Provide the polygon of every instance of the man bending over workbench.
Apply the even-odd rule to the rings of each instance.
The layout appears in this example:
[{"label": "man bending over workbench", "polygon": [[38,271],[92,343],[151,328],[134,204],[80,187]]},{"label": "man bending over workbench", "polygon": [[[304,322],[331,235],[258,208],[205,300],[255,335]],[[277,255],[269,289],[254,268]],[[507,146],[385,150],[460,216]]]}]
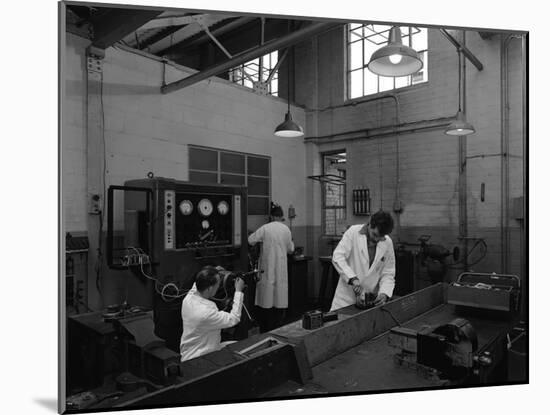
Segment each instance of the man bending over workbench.
[{"label": "man bending over workbench", "polygon": [[332,262],[340,276],[330,310],[335,310],[356,303],[356,296],[362,296],[366,293],[375,295],[374,306],[383,304],[392,296],[395,283],[395,256],[392,241],[388,235],[393,229],[393,217],[387,212],[381,210],[372,215],[368,224],[351,226],[344,234],[333,253]]}]

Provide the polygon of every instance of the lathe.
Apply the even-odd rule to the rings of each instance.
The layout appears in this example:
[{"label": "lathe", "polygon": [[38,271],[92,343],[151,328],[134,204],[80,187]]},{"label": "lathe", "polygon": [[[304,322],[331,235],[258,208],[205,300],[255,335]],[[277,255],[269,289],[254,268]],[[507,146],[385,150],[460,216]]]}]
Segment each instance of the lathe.
[{"label": "lathe", "polygon": [[[517,309],[506,311],[485,308],[483,300],[474,307],[448,302],[449,284],[439,283],[366,310],[353,305],[336,311],[337,318],[328,318],[311,328],[299,320],[272,331],[236,342],[219,351],[181,363],[167,356],[163,381],[122,373],[105,381],[103,385],[88,392],[87,404],[82,404],[82,395],[73,397],[73,403],[68,402],[69,411],[111,408],[131,409],[167,406],[182,406],[212,402],[224,403],[276,397],[319,396],[338,393],[412,390],[461,385],[482,385],[526,382],[526,353],[515,350],[513,363],[509,353],[518,337],[526,338],[526,329],[518,322]],[[162,360],[159,352],[154,357]]]}]

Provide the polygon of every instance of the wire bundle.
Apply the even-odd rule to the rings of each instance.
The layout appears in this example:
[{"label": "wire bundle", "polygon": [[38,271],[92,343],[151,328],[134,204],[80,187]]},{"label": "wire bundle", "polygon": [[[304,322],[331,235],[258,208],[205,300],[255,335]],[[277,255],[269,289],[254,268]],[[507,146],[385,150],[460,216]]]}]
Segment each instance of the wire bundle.
[{"label": "wire bundle", "polygon": [[[134,250],[137,254],[139,259],[139,263],[141,274],[148,279],[154,282],[155,291],[160,295],[164,302],[170,302],[175,300],[175,299],[184,297],[189,291],[189,290],[180,291],[180,288],[176,284],[171,282],[164,284],[157,279],[153,276],[147,274],[143,267],[143,259],[145,256],[148,260],[149,267],[151,267],[151,262],[149,257],[141,248],[129,247],[127,248]],[[175,290],[176,294],[169,294],[165,292],[169,289]]]}]

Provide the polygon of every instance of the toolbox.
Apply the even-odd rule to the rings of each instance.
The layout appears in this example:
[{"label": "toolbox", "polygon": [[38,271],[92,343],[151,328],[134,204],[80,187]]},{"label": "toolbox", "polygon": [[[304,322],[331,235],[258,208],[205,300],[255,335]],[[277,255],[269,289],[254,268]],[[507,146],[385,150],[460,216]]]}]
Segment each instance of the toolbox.
[{"label": "toolbox", "polygon": [[456,281],[449,285],[447,303],[452,304],[483,309],[496,310],[508,312],[515,312],[519,310],[520,288],[520,278],[514,275],[510,275],[491,273],[473,273],[467,272],[459,275]]}]

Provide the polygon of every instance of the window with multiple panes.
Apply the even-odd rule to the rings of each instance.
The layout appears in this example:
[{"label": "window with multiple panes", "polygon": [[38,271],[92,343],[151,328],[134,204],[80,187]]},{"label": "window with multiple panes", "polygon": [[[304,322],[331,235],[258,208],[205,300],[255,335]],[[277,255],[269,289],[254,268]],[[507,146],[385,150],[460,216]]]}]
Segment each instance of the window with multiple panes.
[{"label": "window with multiple panes", "polygon": [[270,187],[270,158],[266,156],[256,155],[196,146],[189,146],[189,181],[198,183],[213,184],[244,185],[248,187],[248,215],[269,215]]},{"label": "window with multiple panes", "polygon": [[[253,89],[257,83],[266,83],[273,69],[276,65],[278,60],[278,51],[274,51],[274,52],[252,60],[229,70],[229,80],[236,83]],[[278,70],[273,75],[269,82],[265,85],[267,89],[266,93],[270,95],[277,96],[278,94]]]},{"label": "window with multiple panes", "polygon": [[323,233],[326,235],[340,235],[346,230],[346,187],[345,183],[346,175],[346,152],[337,152],[339,153],[322,154],[323,176],[325,176],[322,182],[322,196],[323,200],[322,207]]},{"label": "window with multiple panes", "polygon": [[348,25],[347,36],[347,43],[348,59],[347,66],[348,100],[395,89],[407,87],[428,81],[428,34],[426,28],[400,26],[402,36],[402,42],[416,50],[423,62],[423,68],[415,74],[401,77],[385,77],[376,75],[368,70],[367,65],[372,54],[378,49],[387,44],[391,26],[383,25],[352,23]]}]

